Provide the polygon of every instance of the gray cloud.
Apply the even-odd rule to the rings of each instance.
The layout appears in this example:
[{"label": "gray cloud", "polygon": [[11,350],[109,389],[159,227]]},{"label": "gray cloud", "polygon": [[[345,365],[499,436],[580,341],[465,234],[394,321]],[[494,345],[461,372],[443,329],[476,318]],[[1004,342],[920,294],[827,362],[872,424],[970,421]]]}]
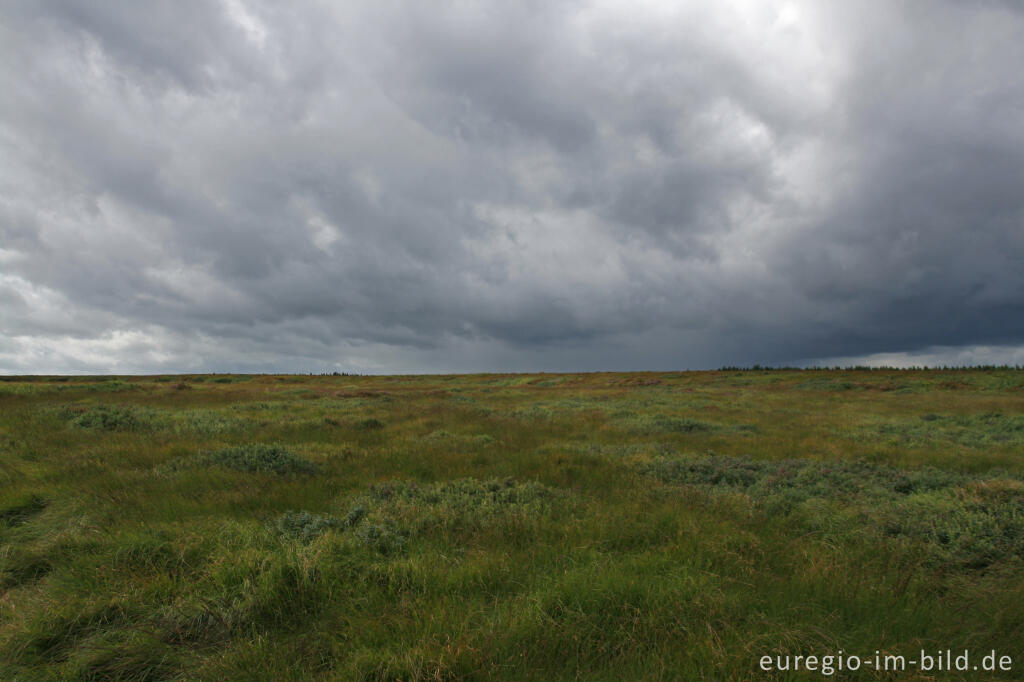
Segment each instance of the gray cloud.
[{"label": "gray cloud", "polygon": [[399,371],[691,368],[724,364],[816,362],[831,358],[1018,358],[1024,342],[1024,156],[1024,15],[1011,3],[579,3],[276,3],[256,1],[101,3],[13,1],[0,15],[0,371],[322,370]]}]

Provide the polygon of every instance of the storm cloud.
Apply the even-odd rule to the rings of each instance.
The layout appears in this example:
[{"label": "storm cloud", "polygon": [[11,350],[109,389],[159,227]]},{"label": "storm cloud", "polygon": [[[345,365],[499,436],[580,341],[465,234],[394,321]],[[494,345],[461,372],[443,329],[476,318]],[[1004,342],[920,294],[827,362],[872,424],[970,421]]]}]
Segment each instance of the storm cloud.
[{"label": "storm cloud", "polygon": [[8,0],[0,9],[0,372],[321,371],[387,372],[517,370],[678,369],[735,364],[813,364],[837,359],[895,362],[1022,362],[1024,350],[1024,14],[1016,3],[904,2],[357,2]]}]

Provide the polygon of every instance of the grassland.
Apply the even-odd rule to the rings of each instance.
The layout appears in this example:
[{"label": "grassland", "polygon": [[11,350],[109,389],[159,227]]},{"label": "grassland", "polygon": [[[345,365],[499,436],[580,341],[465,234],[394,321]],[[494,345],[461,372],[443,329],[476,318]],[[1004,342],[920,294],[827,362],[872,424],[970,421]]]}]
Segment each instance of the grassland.
[{"label": "grassland", "polygon": [[406,680],[475,679],[815,679],[821,675],[759,672],[758,659],[764,654],[899,653],[951,648],[1011,655],[1013,672],[939,676],[861,672],[845,679],[1021,679],[1024,657],[1024,371],[739,371],[633,374],[350,377],[346,376],[4,377],[0,384],[0,679]]}]

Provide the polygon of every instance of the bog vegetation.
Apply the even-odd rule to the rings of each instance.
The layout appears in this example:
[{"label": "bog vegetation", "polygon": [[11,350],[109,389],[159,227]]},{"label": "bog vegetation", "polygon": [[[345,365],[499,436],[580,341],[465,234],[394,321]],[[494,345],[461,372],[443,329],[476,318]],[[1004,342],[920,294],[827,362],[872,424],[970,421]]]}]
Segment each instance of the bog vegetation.
[{"label": "bog vegetation", "polygon": [[764,654],[905,653],[952,648],[1012,655],[1018,670],[1024,661],[1024,370],[778,371],[733,368],[712,373],[362,377],[348,376],[4,377],[0,384],[0,679],[310,679],[314,680],[563,679],[754,679]]}]

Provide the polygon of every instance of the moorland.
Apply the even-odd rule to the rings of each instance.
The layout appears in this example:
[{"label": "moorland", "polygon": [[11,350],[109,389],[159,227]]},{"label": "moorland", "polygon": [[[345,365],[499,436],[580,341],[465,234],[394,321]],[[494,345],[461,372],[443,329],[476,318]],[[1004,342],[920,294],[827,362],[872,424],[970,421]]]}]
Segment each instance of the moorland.
[{"label": "moorland", "polygon": [[[1024,370],[728,370],[700,372],[411,376],[197,375],[182,376],[0,377],[0,679],[399,680],[482,679],[810,679],[803,674],[759,671],[762,655],[965,649],[1011,655],[1018,671],[985,674],[981,679],[1018,679],[1024,655]],[[925,674],[860,671],[855,679],[935,679]]]}]

